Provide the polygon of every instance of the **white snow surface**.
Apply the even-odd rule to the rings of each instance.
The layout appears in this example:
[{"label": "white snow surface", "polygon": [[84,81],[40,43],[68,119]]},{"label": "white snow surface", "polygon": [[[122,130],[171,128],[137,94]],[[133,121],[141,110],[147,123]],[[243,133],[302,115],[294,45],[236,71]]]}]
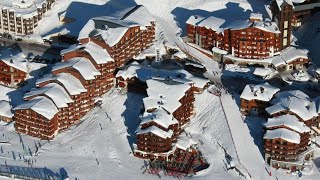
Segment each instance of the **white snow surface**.
[{"label": "white snow surface", "polygon": [[78,95],[84,92],[87,92],[87,90],[82,84],[80,80],[68,73],[60,73],[56,75],[48,74],[46,76],[42,78],[37,80],[36,83],[37,85],[42,83],[51,81],[56,80],[62,84],[67,90],[70,95]]},{"label": "white snow surface", "polygon": [[36,112],[43,116],[49,120],[51,120],[58,112],[58,110],[54,103],[52,101],[45,97],[41,96],[42,97],[36,97],[28,101],[26,101],[14,108],[14,110],[26,110],[31,109]]},{"label": "white snow surface", "polygon": [[34,97],[44,95],[48,96],[54,103],[58,108],[65,108],[69,106],[68,104],[73,102],[69,95],[61,85],[54,83],[50,83],[40,88],[36,88],[32,89],[32,90],[24,95],[24,98]]},{"label": "white snow surface", "polygon": [[12,110],[11,110],[12,108],[9,102],[4,100],[0,100],[0,108],[1,106],[0,111],[0,116],[10,118],[14,117],[13,116]]},{"label": "white snow surface", "polygon": [[278,91],[280,91],[280,89],[272,86],[269,83],[265,82],[267,83],[256,85],[246,85],[240,97],[243,99],[248,100],[258,100],[262,101],[269,102]]},{"label": "white snow surface", "polygon": [[161,82],[157,80],[152,79],[146,81],[148,87],[147,90],[148,97],[144,98],[143,100],[145,108],[147,111],[149,109],[161,107],[172,114],[175,110],[181,106],[181,103],[178,101],[186,94],[184,93],[192,87],[188,85],[175,82],[171,84],[167,84],[163,82]]},{"label": "white snow surface", "polygon": [[154,122],[160,125],[165,128],[167,128],[171,125],[176,124],[179,122],[171,115],[173,114],[169,114],[161,108],[157,108],[156,110],[150,113],[146,112],[141,116],[140,115],[141,122],[140,124],[142,125],[147,123]]},{"label": "white snow surface", "polygon": [[96,78],[94,77],[102,74],[94,67],[94,66],[90,61],[89,59],[82,57],[80,58],[76,57],[64,62],[58,63],[53,67],[53,71],[65,68],[73,68],[77,70],[82,76],[85,80],[92,80]]},{"label": "white snow surface", "polygon": [[300,135],[296,132],[289,130],[285,128],[278,128],[280,129],[271,130],[267,130],[266,134],[264,135],[264,139],[282,139],[292,143],[299,144],[300,142]]},{"label": "white snow surface", "polygon": [[287,114],[289,115],[283,115],[278,117],[270,118],[269,118],[267,123],[265,123],[265,127],[267,128],[276,127],[285,126],[299,133],[301,133],[310,132],[310,128],[306,126],[303,122],[300,122],[298,118],[296,116]]},{"label": "white snow surface", "polygon": [[171,130],[165,131],[161,129],[156,126],[150,126],[150,127],[143,129],[142,130],[139,126],[136,132],[137,135],[142,134],[151,133],[164,139],[171,138],[173,134],[173,131]]},{"label": "white snow surface", "polygon": [[104,49],[100,46],[92,42],[88,42],[88,43],[81,45],[73,45],[68,48],[61,51],[62,56],[63,55],[69,52],[71,52],[75,51],[79,49],[82,49],[89,53],[94,60],[97,64],[103,64],[114,61],[114,60],[110,55],[107,50]]}]

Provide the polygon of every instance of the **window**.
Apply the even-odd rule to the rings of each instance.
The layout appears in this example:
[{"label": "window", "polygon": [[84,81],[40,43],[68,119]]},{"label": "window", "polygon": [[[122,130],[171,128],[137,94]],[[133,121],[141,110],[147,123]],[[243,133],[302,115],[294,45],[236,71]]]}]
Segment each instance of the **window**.
[{"label": "window", "polygon": [[285,30],[284,31],[283,37],[287,37],[288,36],[288,32],[289,31]]},{"label": "window", "polygon": [[284,21],[284,29],[287,29],[288,27],[288,21]]},{"label": "window", "polygon": [[287,42],[288,44],[287,39],[288,38],[284,38],[283,41],[283,46],[287,46]]}]

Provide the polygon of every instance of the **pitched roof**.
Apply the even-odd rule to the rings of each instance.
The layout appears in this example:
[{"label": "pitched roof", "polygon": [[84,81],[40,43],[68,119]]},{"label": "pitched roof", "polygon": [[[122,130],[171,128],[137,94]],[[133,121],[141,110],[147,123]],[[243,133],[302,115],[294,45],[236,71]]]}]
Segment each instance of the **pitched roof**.
[{"label": "pitched roof", "polygon": [[15,111],[18,110],[24,110],[31,109],[37,113],[45,117],[49,121],[59,112],[57,108],[53,102],[47,98],[42,96],[39,96],[27,101],[25,101],[14,109]]},{"label": "pitched roof", "polygon": [[173,134],[173,131],[171,130],[165,131],[155,126],[151,126],[147,128],[143,129],[140,128],[140,125],[136,131],[137,136],[138,135],[140,134],[151,133],[160,137],[164,139],[169,138],[171,138]]},{"label": "pitched roof", "polygon": [[80,80],[68,73],[60,73],[56,75],[48,74],[44,77],[40,79],[37,80],[36,83],[38,85],[44,82],[56,80],[60,82],[67,90],[70,95],[77,95],[87,91],[80,81]]},{"label": "pitched roof", "polygon": [[33,89],[29,92],[24,95],[24,98],[30,98],[28,97],[38,96],[43,94],[48,96],[55,104],[58,108],[63,108],[68,107],[68,103],[72,103],[73,101],[70,97],[69,95],[61,85],[54,83],[50,83],[40,88],[35,88]]},{"label": "pitched roof", "polygon": [[77,70],[82,76],[85,80],[91,80],[95,79],[95,76],[101,75],[101,74],[87,58],[81,57],[75,57],[77,58],[73,58],[64,62],[57,63],[53,68],[52,71],[54,71],[65,68],[73,68]]},{"label": "pitched roof", "polygon": [[300,135],[297,133],[293,131],[283,128],[278,128],[280,129],[271,130],[267,130],[263,138],[266,139],[282,139],[289,142],[297,144],[301,143],[300,142]]},{"label": "pitched roof", "polygon": [[185,84],[175,82],[175,81],[166,80],[162,82],[157,80],[152,79],[146,81],[148,86],[147,91],[148,97],[144,98],[143,100],[145,108],[146,109],[159,108],[163,108],[167,111],[172,114],[175,110],[181,106],[181,104],[179,101],[185,94],[186,91],[190,89],[190,86]]},{"label": "pitched roof", "polygon": [[265,122],[265,127],[267,128],[276,127],[285,126],[299,133],[301,133],[310,132],[310,128],[306,126],[303,122],[300,122],[298,118],[296,116],[287,114],[289,115],[284,115],[277,117],[269,118],[267,122],[266,124]]},{"label": "pitched roof", "polygon": [[114,60],[110,55],[107,50],[92,42],[88,42],[88,43],[81,45],[73,45],[68,48],[61,51],[62,56],[63,55],[67,53],[75,51],[79,49],[82,49],[89,53],[93,59],[97,64],[104,64],[109,62],[113,62]]},{"label": "pitched roof", "polygon": [[280,91],[280,89],[272,86],[269,83],[265,82],[267,83],[256,85],[246,85],[240,97],[243,99],[248,100],[253,100],[253,99],[262,101],[269,102],[278,91]]},{"label": "pitched roof", "polygon": [[173,116],[161,108],[157,108],[156,110],[150,113],[146,112],[141,116],[140,117],[141,122],[140,125],[142,125],[150,122],[154,122],[162,127],[167,129],[170,125],[177,124],[178,122]]}]

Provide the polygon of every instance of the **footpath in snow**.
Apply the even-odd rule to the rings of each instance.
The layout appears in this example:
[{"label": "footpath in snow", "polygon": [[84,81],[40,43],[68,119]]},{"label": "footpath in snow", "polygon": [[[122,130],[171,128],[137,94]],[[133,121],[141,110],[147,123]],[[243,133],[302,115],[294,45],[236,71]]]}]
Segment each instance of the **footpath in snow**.
[{"label": "footpath in snow", "polygon": [[271,179],[266,168],[265,162],[259,150],[258,146],[255,145],[253,137],[250,135],[250,131],[247,125],[243,121],[241,117],[241,113],[239,112],[238,107],[236,103],[229,94],[223,94],[221,97],[221,101],[229,126],[235,146],[239,160],[242,165],[247,171],[247,172],[252,179]]}]

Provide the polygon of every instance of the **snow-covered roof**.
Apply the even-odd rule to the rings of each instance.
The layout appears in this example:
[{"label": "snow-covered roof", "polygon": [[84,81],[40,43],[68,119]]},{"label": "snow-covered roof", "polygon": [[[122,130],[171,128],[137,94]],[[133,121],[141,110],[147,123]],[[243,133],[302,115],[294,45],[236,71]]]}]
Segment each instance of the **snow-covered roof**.
[{"label": "snow-covered roof", "polygon": [[28,71],[29,62],[26,60],[26,56],[21,52],[15,52],[10,49],[11,48],[5,48],[7,49],[2,49],[0,52],[0,60],[9,66],[10,66],[19,70],[27,73]]},{"label": "snow-covered roof", "polygon": [[155,68],[149,65],[145,65],[142,63],[140,64],[136,62],[133,62],[124,69],[118,71],[118,72],[115,77],[121,77],[125,79],[129,79],[133,77],[137,77],[139,80],[144,81],[154,78],[160,78],[164,79],[168,77],[185,84],[193,84],[197,87],[202,88],[210,81],[207,79],[196,77],[184,70],[172,70],[161,68]]},{"label": "snow-covered roof", "polygon": [[42,96],[39,96],[27,101],[25,101],[14,109],[15,110],[24,110],[31,109],[41,115],[50,120],[59,112],[57,108],[53,102],[47,98]]},{"label": "snow-covered roof", "polygon": [[248,100],[258,100],[268,102],[273,98],[274,94],[276,94],[281,89],[271,86],[269,83],[265,82],[267,83],[256,85],[246,85],[240,97],[243,99]]},{"label": "snow-covered roof", "polygon": [[1,100],[0,103],[0,108],[1,106],[0,111],[0,116],[10,118],[14,117],[13,116],[13,112],[12,114],[10,102],[3,100]]},{"label": "snow-covered roof", "polygon": [[[245,29],[250,27],[254,27],[259,29],[263,31],[275,33],[280,33],[279,29],[276,23],[268,20],[263,20],[262,14],[256,13],[251,13],[249,20],[237,20],[232,22],[232,23],[225,25],[225,20],[223,19],[211,16],[207,18],[202,18],[204,17],[194,15],[189,17],[189,18],[186,23],[192,25],[202,27],[204,27],[208,29],[212,29],[214,31],[219,32],[223,32],[224,29],[237,30]],[[250,21],[250,19],[256,19],[260,21]]]},{"label": "snow-covered roof", "polygon": [[265,77],[271,74],[273,71],[271,68],[256,68],[253,73],[254,75],[262,77]]},{"label": "snow-covered roof", "polygon": [[155,22],[156,21],[152,14],[142,5],[138,5],[136,6],[131,8],[123,15],[121,19],[124,20],[135,22],[141,25],[142,26],[151,26],[151,22]]},{"label": "snow-covered roof", "polygon": [[29,92],[24,95],[24,98],[26,98],[43,95],[47,95],[55,104],[58,108],[63,108],[68,107],[68,104],[73,102],[69,95],[61,85],[54,83],[50,83],[40,88],[35,88],[33,89]]},{"label": "snow-covered roof", "polygon": [[169,138],[171,138],[173,134],[173,131],[171,130],[165,131],[155,126],[151,126],[147,128],[143,129],[140,128],[140,125],[136,131],[136,135],[148,133],[151,133],[160,137],[164,139]]},{"label": "snow-covered roof", "polygon": [[76,57],[64,62],[57,63],[53,68],[52,70],[54,71],[65,68],[73,68],[77,70],[82,76],[85,80],[91,80],[95,79],[95,76],[100,75],[102,75],[101,74],[87,58],[81,57]]},{"label": "snow-covered roof", "polygon": [[271,130],[267,130],[267,131],[264,136],[264,139],[282,139],[289,142],[297,144],[301,143],[300,142],[300,135],[297,133],[293,131],[289,130],[285,128],[278,128],[280,129]]},{"label": "snow-covered roof", "polygon": [[287,64],[291,62],[300,58],[308,59],[308,50],[304,49],[298,49],[294,47],[289,47],[282,51],[281,51],[279,56],[276,56],[272,58],[272,64],[276,67],[282,65]]},{"label": "snow-covered roof", "polygon": [[185,137],[179,137],[177,140],[177,142],[175,146],[180,149],[185,150],[186,150],[192,146],[197,144],[198,143],[193,140],[189,138]]},{"label": "snow-covered roof", "polygon": [[283,98],[294,97],[299,98],[299,99],[304,101],[305,102],[309,102],[309,98],[310,99],[308,95],[303,92],[299,90],[290,90],[288,91],[282,91],[276,94],[275,97],[276,97],[274,101],[272,102],[275,103],[276,103]]},{"label": "snow-covered roof", "polygon": [[181,106],[181,104],[179,101],[185,94],[186,91],[190,89],[190,86],[185,84],[175,82],[175,81],[171,80],[163,81],[163,82],[156,80],[152,79],[146,81],[148,87],[147,90],[148,97],[144,98],[143,100],[145,109],[159,108],[163,108],[167,111],[172,114],[175,110]]},{"label": "snow-covered roof", "polygon": [[149,112],[143,112],[145,113],[141,116],[140,117],[141,122],[140,125],[142,125],[150,122],[154,122],[166,129],[171,125],[179,123],[178,122],[173,116],[161,108],[158,108],[152,112],[148,113]]},{"label": "snow-covered roof", "polygon": [[257,21],[259,22],[254,22],[253,25],[253,27],[257,28],[263,31],[268,32],[275,33],[279,34],[280,32],[280,31],[276,23],[274,22],[268,21],[270,22],[262,21]]},{"label": "snow-covered roof", "polygon": [[118,18],[112,17],[105,16],[101,17],[97,17],[90,19],[80,32],[79,35],[78,39],[81,39],[90,37],[101,36],[106,43],[107,44],[111,47],[118,43],[124,35],[129,29],[129,28],[139,26],[140,28],[140,25],[134,22],[126,20],[122,20]]},{"label": "snow-covered roof", "polygon": [[235,20],[237,21],[233,21],[231,24],[227,25],[225,29],[238,30],[245,29],[251,26],[252,26],[253,22],[251,22],[247,20]]},{"label": "snow-covered roof", "polygon": [[204,19],[197,24],[197,26],[204,27],[208,29],[212,29],[214,31],[218,32],[222,32],[223,30],[223,28],[221,26],[226,22],[224,21],[226,20],[215,17],[211,16],[209,17],[205,19]]},{"label": "snow-covered roof", "polygon": [[294,96],[289,96],[291,97],[282,98],[278,99],[278,103],[274,104],[274,105],[267,108],[266,109],[267,112],[272,115],[273,114],[286,110],[291,112],[295,114],[303,120],[306,121],[312,119],[314,116],[312,112],[310,112],[309,108],[310,102],[306,101],[308,100],[300,99]]},{"label": "snow-covered roof", "polygon": [[56,80],[58,81],[66,88],[70,95],[77,95],[87,91],[87,90],[82,84],[80,80],[68,73],[60,73],[56,75],[48,74],[44,77],[40,79],[39,78],[36,82],[37,85],[42,83],[44,82]]},{"label": "snow-covered roof", "polygon": [[198,25],[198,23],[204,19],[206,19],[204,17],[197,15],[193,15],[191,16],[190,16],[188,20],[186,22],[187,24],[194,25],[194,26]]},{"label": "snow-covered roof", "polygon": [[9,11],[14,11],[16,15],[17,16],[21,16],[27,18],[31,17],[38,14],[37,9],[38,7],[42,7],[42,4],[46,3],[46,0],[23,0],[25,1],[19,0],[1,0],[0,3],[0,8],[3,9],[9,9]]},{"label": "snow-covered roof", "polygon": [[109,62],[113,62],[114,60],[110,55],[106,49],[104,49],[100,46],[92,42],[88,42],[88,43],[81,45],[73,45],[68,48],[61,51],[61,55],[78,50],[78,49],[82,49],[89,53],[94,60],[97,64],[104,64]]},{"label": "snow-covered roof", "polygon": [[265,127],[267,128],[271,128],[285,126],[299,133],[303,133],[310,132],[310,128],[306,126],[303,122],[300,122],[298,118],[296,116],[287,114],[289,115],[284,115],[276,117],[270,118],[268,120],[266,124],[265,122]]}]

